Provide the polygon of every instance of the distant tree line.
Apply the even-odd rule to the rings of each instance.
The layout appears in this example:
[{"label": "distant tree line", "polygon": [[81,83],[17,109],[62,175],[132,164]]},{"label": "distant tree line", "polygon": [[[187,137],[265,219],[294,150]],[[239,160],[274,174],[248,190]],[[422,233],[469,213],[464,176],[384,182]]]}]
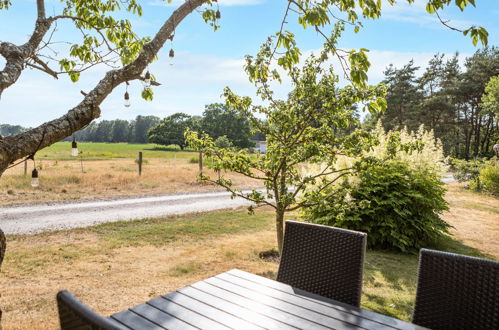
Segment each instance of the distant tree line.
[{"label": "distant tree line", "polygon": [[377,118],[371,118],[367,123],[371,125],[380,118],[384,127],[390,130],[406,126],[409,130],[416,130],[422,123],[427,128],[433,130],[436,137],[442,141],[445,154],[455,157],[469,159],[475,157],[494,155],[492,148],[499,138],[499,126],[497,108],[494,112],[493,106],[486,106],[483,97],[487,85],[492,78],[499,75],[499,50],[495,47],[480,49],[465,60],[463,69],[460,67],[457,54],[450,58],[438,53],[430,60],[427,67],[421,75],[417,75],[418,67],[411,61],[400,69],[390,65],[385,72],[384,82],[388,88],[386,99],[388,106],[386,112]]},{"label": "distant tree line", "polygon": [[183,113],[175,113],[163,119],[149,131],[149,142],[167,145],[177,145],[183,150],[187,145],[184,135],[185,130],[188,128],[208,135],[221,144],[227,145],[227,143],[238,148],[249,148],[254,146],[254,140],[265,140],[265,136],[261,134],[252,134],[250,121],[233,109],[219,103],[215,103],[206,106],[202,116],[193,116]]},{"label": "distant tree line", "polygon": [[28,129],[19,125],[1,124],[0,125],[0,136],[8,136],[18,134],[26,131]]},{"label": "distant tree line", "polygon": [[[183,150],[186,146],[184,133],[187,128],[207,134],[225,146],[229,145],[239,148],[253,148],[255,140],[265,140],[265,136],[259,132],[252,135],[250,121],[222,103],[206,105],[202,116],[193,116],[183,113],[175,113],[163,119],[153,116],[137,116],[135,120],[129,121],[120,119],[112,120],[105,120],[98,122],[93,122],[83,129],[73,134],[77,141],[87,142],[126,143],[155,143],[165,145],[177,145]],[[0,128],[0,134],[5,136],[19,133],[27,130],[21,126],[2,124]],[[71,141],[73,137],[68,137],[62,141]]]},{"label": "distant tree line", "polygon": [[[147,133],[149,129],[158,123],[160,119],[155,116],[139,116],[134,120],[129,121],[120,119],[112,120],[105,120],[98,122],[93,122],[83,129],[75,133],[74,135],[77,141],[90,142],[99,142],[116,143],[120,142],[135,143],[148,143]],[[68,137],[63,141],[70,141],[73,137]]]}]

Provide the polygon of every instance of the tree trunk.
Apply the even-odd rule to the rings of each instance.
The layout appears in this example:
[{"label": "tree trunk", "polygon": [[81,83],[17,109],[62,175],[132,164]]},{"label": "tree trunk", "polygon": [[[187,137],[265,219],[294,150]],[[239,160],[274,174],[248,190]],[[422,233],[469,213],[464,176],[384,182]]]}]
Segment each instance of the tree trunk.
[{"label": "tree trunk", "polygon": [[285,212],[286,211],[277,209],[276,212],[276,228],[277,240],[279,253],[281,256],[282,252],[283,245],[284,231],[284,216]]},{"label": "tree trunk", "polygon": [[[0,228],[0,269],[1,271],[1,267],[5,253],[6,249],[6,238],[4,233]],[[1,321],[2,315],[2,311],[0,307],[0,330],[2,329]]]}]

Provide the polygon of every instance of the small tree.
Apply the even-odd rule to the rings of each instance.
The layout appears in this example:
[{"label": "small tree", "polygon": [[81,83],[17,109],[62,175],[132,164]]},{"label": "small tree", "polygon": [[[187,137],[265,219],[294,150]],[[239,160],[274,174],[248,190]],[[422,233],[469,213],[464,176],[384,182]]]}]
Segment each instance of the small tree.
[{"label": "small tree", "polygon": [[[278,61],[282,68],[286,70],[293,83],[293,89],[285,100],[275,99],[270,88],[269,81],[280,78],[278,72],[269,68],[269,60],[272,55],[274,46],[273,39],[269,38],[255,59],[248,55],[245,70],[257,87],[257,94],[268,106],[254,105],[250,98],[237,96],[229,88],[225,89],[224,94],[227,104],[249,119],[255,130],[265,134],[267,143],[267,152],[258,159],[243,151],[236,152],[226,148],[219,148],[209,135],[200,136],[197,132],[187,131],[186,137],[191,146],[214,158],[215,171],[223,169],[235,172],[260,181],[265,186],[265,192],[256,189],[247,194],[233,187],[233,182],[224,176],[214,179],[204,174],[200,175],[200,180],[212,182],[225,188],[235,196],[239,196],[256,203],[256,207],[267,205],[275,209],[278,249],[282,252],[284,217],[287,212],[314,205],[307,198],[308,194],[320,195],[339,178],[351,173],[358,164],[347,168],[339,168],[335,166],[338,155],[356,156],[375,142],[368,133],[358,129],[348,136],[336,132],[356,124],[354,105],[363,101],[371,112],[375,112],[384,108],[385,102],[383,98],[385,91],[383,87],[368,87],[360,80],[355,85],[342,88],[337,87],[338,78],[327,64],[327,54],[330,49],[326,48],[319,57],[309,56],[301,69],[293,59]],[[319,163],[323,168],[318,174],[304,175],[300,169],[302,164]],[[355,59],[358,66],[365,66],[367,61],[365,57],[360,56]],[[293,58],[294,50],[292,45],[287,49]],[[265,120],[259,120],[263,116]]]}]

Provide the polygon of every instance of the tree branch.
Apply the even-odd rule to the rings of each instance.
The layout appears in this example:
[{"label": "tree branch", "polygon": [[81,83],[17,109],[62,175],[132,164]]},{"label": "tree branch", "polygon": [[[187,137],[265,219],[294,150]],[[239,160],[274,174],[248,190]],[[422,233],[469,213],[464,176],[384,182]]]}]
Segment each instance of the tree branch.
[{"label": "tree branch", "polygon": [[[142,73],[168,39],[180,22],[195,9],[208,1],[206,0],[188,0],[176,9],[149,43],[145,44],[138,57],[131,64],[116,70],[108,71],[102,80],[86,95],[82,101],[65,115],[59,118],[43,124],[38,127],[17,135],[6,137],[0,140],[0,174],[4,171],[11,162],[33,153],[41,141],[40,149],[50,145],[72,134],[100,116],[100,105],[113,90],[117,86],[124,82],[139,79]],[[6,85],[2,85],[2,76],[0,71],[0,91],[14,83],[18,76]],[[22,64],[23,60],[22,55],[19,60],[20,66],[17,70],[22,72]],[[0,46],[0,55],[4,50],[4,42]],[[46,33],[50,26],[41,25]],[[38,37],[33,37],[29,40],[37,40]],[[35,29],[37,35],[42,33]],[[42,132],[46,133],[42,140]]]}]

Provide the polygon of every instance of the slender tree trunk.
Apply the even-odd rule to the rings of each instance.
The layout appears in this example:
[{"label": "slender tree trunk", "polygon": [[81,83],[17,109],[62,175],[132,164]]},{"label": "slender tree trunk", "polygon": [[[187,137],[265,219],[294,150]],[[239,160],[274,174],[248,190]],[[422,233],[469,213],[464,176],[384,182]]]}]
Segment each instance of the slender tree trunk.
[{"label": "slender tree trunk", "polygon": [[[1,271],[1,267],[5,253],[6,249],[6,238],[4,233],[0,228],[0,269]],[[0,330],[2,329],[1,321],[2,317],[2,311],[0,307]]]},{"label": "slender tree trunk", "polygon": [[282,252],[283,245],[284,231],[284,217],[285,211],[283,210],[277,209],[276,212],[276,226],[277,240],[279,253],[281,256]]}]

